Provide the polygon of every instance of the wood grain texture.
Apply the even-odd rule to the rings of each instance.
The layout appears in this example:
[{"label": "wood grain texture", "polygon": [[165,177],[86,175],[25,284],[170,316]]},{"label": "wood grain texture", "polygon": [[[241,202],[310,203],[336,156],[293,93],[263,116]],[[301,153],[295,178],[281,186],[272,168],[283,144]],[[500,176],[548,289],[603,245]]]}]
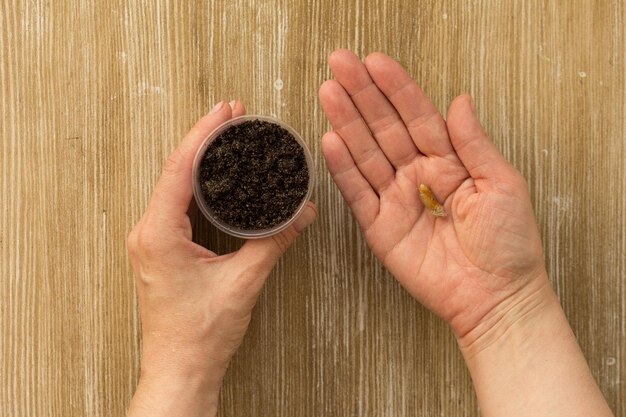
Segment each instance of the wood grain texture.
[{"label": "wood grain texture", "polygon": [[[479,416],[471,382],[451,334],[444,324],[412,300],[370,255],[356,225],[326,172],[318,140],[328,127],[317,99],[317,87],[330,76],[325,57],[336,47],[346,47],[362,55],[375,50],[385,51],[405,65],[443,112],[458,93],[471,92],[483,122],[499,148],[528,179],[542,234],[549,273],[591,368],[616,415],[626,415],[626,28],[626,7],[621,0],[587,1],[492,0],[442,1],[361,0],[93,1],[0,0],[0,375],[0,416],[123,416],[138,378],[140,335],[133,281],[125,250],[125,237],[144,209],[164,161],[195,120],[219,100],[238,98],[247,104],[249,112],[282,117],[300,131],[314,153],[319,174],[314,197],[322,215],[279,264],[263,292],[244,343],[229,369],[221,397],[220,416]],[[199,223],[195,237],[220,254],[241,244]]]}]

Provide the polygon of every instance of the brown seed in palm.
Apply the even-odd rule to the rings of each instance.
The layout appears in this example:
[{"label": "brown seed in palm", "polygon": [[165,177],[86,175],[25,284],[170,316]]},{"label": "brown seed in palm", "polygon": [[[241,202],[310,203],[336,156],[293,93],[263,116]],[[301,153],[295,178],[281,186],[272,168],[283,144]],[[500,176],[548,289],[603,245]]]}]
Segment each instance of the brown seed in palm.
[{"label": "brown seed in palm", "polygon": [[428,186],[424,184],[420,184],[419,188],[419,192],[420,198],[424,205],[428,210],[432,214],[437,217],[445,217],[447,214],[442,204],[437,201],[437,200]]}]

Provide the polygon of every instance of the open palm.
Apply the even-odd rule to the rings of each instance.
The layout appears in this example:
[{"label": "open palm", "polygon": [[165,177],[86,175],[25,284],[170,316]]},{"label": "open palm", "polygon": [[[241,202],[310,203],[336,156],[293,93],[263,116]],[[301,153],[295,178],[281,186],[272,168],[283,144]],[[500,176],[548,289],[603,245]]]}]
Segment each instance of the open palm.
[{"label": "open palm", "polygon": [[[501,155],[487,137],[476,117],[469,96],[461,96],[451,104],[446,122],[418,86],[397,62],[380,52],[369,55],[364,62],[348,50],[337,50],[330,56],[330,65],[336,79],[325,82],[320,89],[320,100],[334,130],[323,136],[322,147],[330,173],[356,218],[373,252],[412,295],[449,323],[459,335],[472,330],[484,316],[543,273],[542,249],[526,184],[523,178]],[[447,217],[434,217],[421,203],[418,186],[422,183],[428,185],[448,213]]]}]

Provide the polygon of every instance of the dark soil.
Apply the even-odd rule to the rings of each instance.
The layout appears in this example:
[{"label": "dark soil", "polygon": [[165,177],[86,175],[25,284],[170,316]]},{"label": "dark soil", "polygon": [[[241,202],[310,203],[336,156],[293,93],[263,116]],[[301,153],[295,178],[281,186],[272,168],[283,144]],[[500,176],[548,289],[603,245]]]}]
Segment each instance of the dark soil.
[{"label": "dark soil", "polygon": [[199,177],[203,196],[213,215],[227,224],[245,230],[260,230],[273,227],[289,219],[300,205],[308,190],[309,176],[304,150],[292,135],[285,129],[274,123],[257,120],[251,120],[227,128],[208,146],[200,164]]}]

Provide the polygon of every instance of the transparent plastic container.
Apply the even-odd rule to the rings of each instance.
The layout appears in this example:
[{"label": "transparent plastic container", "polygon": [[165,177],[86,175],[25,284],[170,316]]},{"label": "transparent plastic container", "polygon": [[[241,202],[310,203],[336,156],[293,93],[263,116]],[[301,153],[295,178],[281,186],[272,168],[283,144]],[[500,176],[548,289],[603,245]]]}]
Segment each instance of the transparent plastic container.
[{"label": "transparent plastic container", "polygon": [[[195,157],[192,170],[193,191],[195,199],[200,210],[207,219],[216,227],[220,230],[233,236],[246,239],[255,239],[267,237],[279,233],[287,228],[294,222],[304,209],[311,196],[314,184],[315,176],[314,163],[310,151],[301,137],[292,127],[281,121],[273,117],[258,115],[246,115],[230,119],[216,128],[204,141],[198,150]],[[308,188],[307,192],[297,208],[289,219],[271,228],[250,230],[232,226],[215,216],[205,201],[202,193],[200,181],[198,181],[199,167],[208,146],[225,130],[231,126],[237,125],[247,121],[253,121],[259,120],[276,124],[288,131],[295,139],[303,150],[305,157],[309,175]]]}]

